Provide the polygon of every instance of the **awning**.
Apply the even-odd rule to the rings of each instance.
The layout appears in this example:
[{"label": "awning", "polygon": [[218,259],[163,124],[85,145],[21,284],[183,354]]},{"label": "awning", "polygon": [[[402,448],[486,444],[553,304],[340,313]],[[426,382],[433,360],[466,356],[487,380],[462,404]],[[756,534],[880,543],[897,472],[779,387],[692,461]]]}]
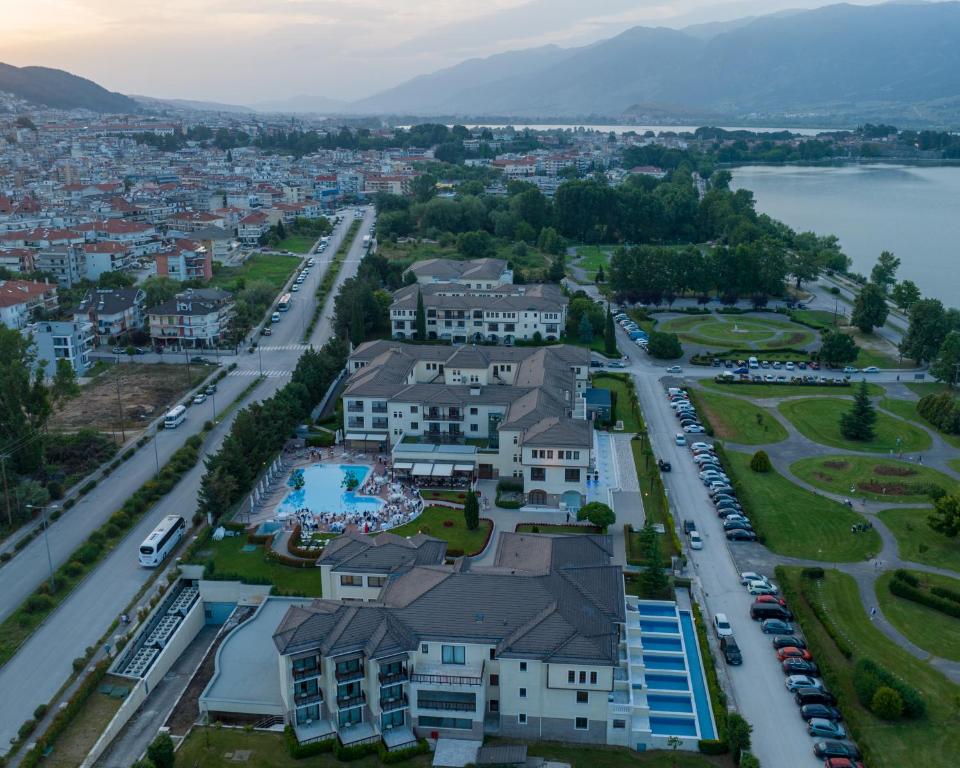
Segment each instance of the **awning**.
[{"label": "awning", "polygon": [[422,476],[430,476],[432,469],[433,465],[430,463],[417,463],[413,465],[412,474]]},{"label": "awning", "polygon": [[453,465],[449,464],[435,464],[431,474],[435,477],[450,477],[453,472]]},{"label": "awning", "polygon": [[354,441],[365,441],[366,437],[365,433],[347,433],[345,436],[345,440]]},{"label": "awning", "polygon": [[455,464],[453,470],[459,472],[470,472],[474,471],[474,465],[470,464]]},{"label": "awning", "polygon": [[367,433],[365,436],[365,440],[369,442],[384,442],[387,438],[386,434],[382,433]]},{"label": "awning", "polygon": [[397,462],[392,466],[396,470],[411,470],[413,467],[413,463],[407,462]]}]

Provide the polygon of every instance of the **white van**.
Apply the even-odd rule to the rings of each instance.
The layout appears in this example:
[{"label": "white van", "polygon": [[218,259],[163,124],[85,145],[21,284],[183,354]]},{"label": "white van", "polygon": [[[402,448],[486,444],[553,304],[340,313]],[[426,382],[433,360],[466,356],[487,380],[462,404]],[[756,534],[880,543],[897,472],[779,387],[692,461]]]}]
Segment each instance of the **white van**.
[{"label": "white van", "polygon": [[748,358],[748,362],[749,368],[754,369],[759,368],[759,362],[756,356],[752,356]]}]

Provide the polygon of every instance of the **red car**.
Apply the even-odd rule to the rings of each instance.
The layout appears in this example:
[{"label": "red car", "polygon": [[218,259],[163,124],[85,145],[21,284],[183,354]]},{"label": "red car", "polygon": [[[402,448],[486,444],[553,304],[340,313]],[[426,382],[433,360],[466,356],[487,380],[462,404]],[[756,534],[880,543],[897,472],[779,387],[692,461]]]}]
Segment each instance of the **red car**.
[{"label": "red car", "polygon": [[813,657],[811,653],[808,650],[799,648],[792,646],[788,646],[777,650],[777,658],[781,662],[788,658],[801,658],[807,661],[811,661]]},{"label": "red car", "polygon": [[859,761],[854,761],[844,757],[828,757],[824,763],[824,768],[864,768],[864,764]]},{"label": "red car", "polygon": [[779,597],[774,595],[760,595],[755,597],[755,602],[765,602],[776,603],[784,607],[787,605],[785,599]]}]

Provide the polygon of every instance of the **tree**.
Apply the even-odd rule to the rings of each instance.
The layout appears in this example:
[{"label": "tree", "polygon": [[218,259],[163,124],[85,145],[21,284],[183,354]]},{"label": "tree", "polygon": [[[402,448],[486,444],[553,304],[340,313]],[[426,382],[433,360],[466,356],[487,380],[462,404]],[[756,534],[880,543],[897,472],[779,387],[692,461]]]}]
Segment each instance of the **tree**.
[{"label": "tree", "polygon": [[950,329],[945,311],[941,301],[934,299],[922,299],[914,304],[909,311],[909,324],[907,332],[900,344],[901,353],[919,363],[930,361],[936,357],[947,334]]},{"label": "tree", "polygon": [[605,282],[605,274],[602,265],[599,265],[595,277],[595,283],[598,284]]},{"label": "tree", "polygon": [[960,494],[944,495],[934,502],[934,510],[928,517],[928,523],[931,529],[950,538],[956,538],[960,532]]},{"label": "tree", "polygon": [[921,294],[919,289],[913,281],[905,280],[896,284],[891,291],[891,298],[894,302],[896,306],[902,310],[907,310],[921,298]]},{"label": "tree", "polygon": [[65,400],[77,394],[80,388],[77,382],[75,370],[70,362],[64,358],[60,358],[57,360],[55,373],[51,385],[51,395],[53,400],[57,405],[61,405]]},{"label": "tree", "polygon": [[869,396],[866,380],[862,380],[854,396],[854,400],[851,410],[841,416],[840,425],[840,431],[846,439],[865,442],[872,440],[875,434],[874,425],[876,418],[876,410]]},{"label": "tree", "polygon": [[129,273],[117,271],[109,271],[101,274],[98,279],[97,283],[97,287],[103,289],[117,289],[130,287],[134,284],[135,280]]},{"label": "tree", "polygon": [[36,350],[32,336],[24,336],[18,331],[0,325],[0,432],[4,445],[17,446],[10,451],[11,457],[6,467],[22,474],[32,473],[42,465],[43,442],[40,436],[51,413],[49,393],[43,382],[43,371],[36,363]]},{"label": "tree", "polygon": [[168,733],[162,733],[156,737],[147,749],[147,757],[153,764],[157,768],[173,768],[175,760],[173,740]]},{"label": "tree", "polygon": [[476,494],[472,489],[467,492],[464,508],[464,514],[465,524],[468,530],[476,530],[479,526],[479,506]]},{"label": "tree", "polygon": [[563,244],[556,230],[552,227],[545,227],[541,229],[538,237],[537,246],[539,249],[549,254],[558,254],[562,252]]},{"label": "tree", "polygon": [[886,320],[888,313],[885,291],[882,286],[875,283],[869,283],[860,290],[855,300],[851,318],[852,324],[858,327],[862,332],[867,334],[871,333],[875,327],[881,327]]},{"label": "tree", "polygon": [[421,340],[425,340],[427,336],[426,327],[426,317],[422,293],[418,288],[415,326],[417,339]]},{"label": "tree", "polygon": [[732,711],[727,718],[727,741],[735,763],[739,761],[742,752],[750,750],[751,740],[752,727],[749,722],[738,713]]},{"label": "tree", "polygon": [[142,287],[146,295],[145,303],[147,308],[154,307],[173,298],[180,290],[180,284],[170,278],[158,277],[153,277],[145,280],[141,287]]},{"label": "tree", "polygon": [[647,545],[643,552],[645,560],[645,566],[641,574],[641,583],[644,596],[649,599],[655,599],[665,596],[669,589],[669,580],[664,568],[664,564],[658,534],[653,530],[651,521],[648,519],[645,523],[644,528],[649,529],[644,536],[643,542]]},{"label": "tree", "polygon": [[604,329],[604,352],[609,356],[613,356],[617,354],[618,350],[616,340],[615,326],[612,313],[608,303],[606,313]]},{"label": "tree", "polygon": [[461,233],[457,239],[457,249],[465,256],[471,259],[475,259],[492,257],[495,252],[493,239],[486,231],[479,230]]},{"label": "tree", "polygon": [[589,316],[585,313],[582,313],[578,331],[578,338],[581,343],[589,345],[593,340],[593,331]]},{"label": "tree", "polygon": [[554,283],[560,283],[565,275],[565,260],[562,254],[559,254],[555,256],[547,273],[547,281]]},{"label": "tree", "polygon": [[803,282],[814,280],[819,276],[822,266],[820,255],[817,251],[805,248],[792,250],[788,258],[789,274],[795,278],[795,284],[798,291],[802,286]]},{"label": "tree", "polygon": [[937,355],[930,365],[930,373],[940,381],[948,383],[951,388],[960,384],[960,331],[952,330],[945,337]]},{"label": "tree", "polygon": [[877,284],[886,295],[890,287],[894,285],[896,272],[900,265],[900,259],[895,257],[893,253],[885,250],[880,255],[871,272],[871,282]]},{"label": "tree", "polygon": [[851,363],[857,359],[860,350],[851,336],[840,331],[834,330],[825,330],[821,336],[822,343],[819,352],[820,361],[829,367],[841,367]]},{"label": "tree", "polygon": [[675,359],[681,357],[683,353],[681,345],[677,334],[652,331],[649,336],[648,349],[650,355],[655,358],[660,359]]},{"label": "tree", "polygon": [[279,241],[286,239],[287,235],[286,229],[282,219],[277,222],[275,229],[276,239]]},{"label": "tree", "polygon": [[758,450],[753,455],[750,462],[750,467],[752,471],[759,473],[765,473],[771,471],[771,463],[768,454],[762,450]]},{"label": "tree", "polygon": [[591,502],[578,509],[577,516],[577,520],[586,520],[600,529],[605,532],[608,526],[612,525],[615,521],[615,513],[609,506],[601,502]]},{"label": "tree", "polygon": [[229,509],[233,502],[238,487],[237,480],[221,465],[216,465],[208,459],[205,465],[208,470],[201,479],[201,485],[198,496],[200,510],[211,515],[216,520]]}]

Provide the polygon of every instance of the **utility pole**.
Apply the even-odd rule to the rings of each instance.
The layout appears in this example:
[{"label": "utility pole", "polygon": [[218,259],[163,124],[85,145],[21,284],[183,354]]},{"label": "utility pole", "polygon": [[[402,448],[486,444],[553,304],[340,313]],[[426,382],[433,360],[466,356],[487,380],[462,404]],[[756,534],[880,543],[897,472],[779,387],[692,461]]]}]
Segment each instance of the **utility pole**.
[{"label": "utility pole", "polygon": [[[56,589],[56,585],[48,535],[48,526],[47,509],[45,505],[31,505],[29,504],[24,506],[29,509],[40,509],[42,514],[42,526],[44,534],[44,540],[48,562],[50,591],[51,595]],[[53,505],[55,509],[57,505]]]}]

